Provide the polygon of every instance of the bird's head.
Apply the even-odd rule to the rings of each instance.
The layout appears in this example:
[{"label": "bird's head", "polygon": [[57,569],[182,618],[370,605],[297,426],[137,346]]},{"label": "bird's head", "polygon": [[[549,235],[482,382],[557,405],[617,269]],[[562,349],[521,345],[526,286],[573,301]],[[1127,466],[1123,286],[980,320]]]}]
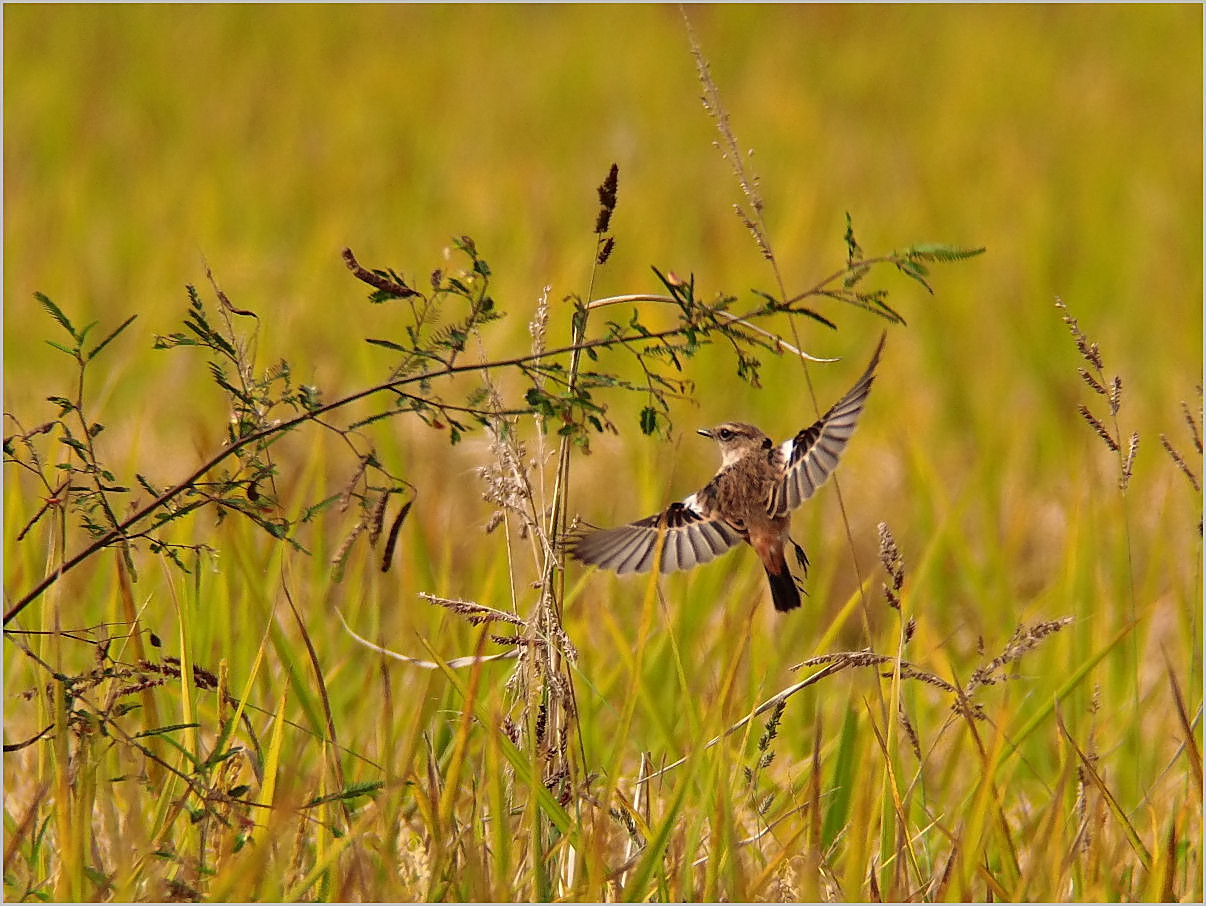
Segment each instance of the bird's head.
[{"label": "bird's head", "polygon": [[773,442],[761,430],[749,424],[736,422],[727,422],[712,428],[697,430],[700,435],[711,438],[717,442],[722,455],[722,468],[730,465],[750,454],[773,447]]}]

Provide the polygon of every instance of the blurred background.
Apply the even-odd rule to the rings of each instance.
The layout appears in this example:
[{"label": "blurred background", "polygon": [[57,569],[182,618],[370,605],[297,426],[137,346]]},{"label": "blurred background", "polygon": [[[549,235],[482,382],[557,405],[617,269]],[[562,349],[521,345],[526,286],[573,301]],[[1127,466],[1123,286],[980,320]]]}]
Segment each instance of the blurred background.
[{"label": "blurred background", "polygon": [[[31,423],[51,416],[44,397],[63,391],[71,369],[42,339],[57,332],[31,294],[45,292],[79,323],[100,319],[98,333],[138,314],[90,385],[114,465],[170,482],[216,450],[225,430],[219,398],[198,356],[152,352],[153,335],[179,329],[187,282],[205,286],[205,263],[233,302],[261,314],[260,363],[285,357],[330,399],[381,378],[385,360],[362,340],[398,328],[397,316],[369,304],[338,256],[349,245],[366,266],[392,266],[422,285],[455,235],[470,234],[495,272],[495,299],[513,317],[489,328],[492,350],[526,350],[528,321],[545,284],[553,301],[588,291],[597,188],[614,160],[620,171],[615,253],[594,284],[594,296],[659,289],[649,266],[694,275],[701,295],[775,288],[771,272],[731,208],[742,197],[714,142],[680,9],[672,6],[13,6],[4,7],[4,407]],[[1158,450],[1157,432],[1184,432],[1179,400],[1195,405],[1202,367],[1202,14],[1200,6],[730,6],[687,8],[740,142],[761,179],[767,225],[790,292],[841,267],[846,212],[868,256],[928,240],[988,248],[983,257],[934,269],[932,297],[907,280],[879,277],[910,326],[891,330],[876,390],[842,473],[859,544],[873,549],[875,523],[884,518],[917,546],[951,520],[980,535],[962,569],[1010,567],[1005,631],[1048,579],[1077,504],[1067,488],[1098,463],[1105,495],[1115,466],[1075,410],[1089,395],[1074,371],[1081,362],[1053,304],[1061,296],[1125,384],[1124,424],[1145,436],[1138,467],[1156,519],[1178,477]],[[695,489],[715,466],[715,452],[693,429],[739,416],[785,438],[816,417],[794,360],[766,361],[761,392],[733,380],[727,362],[697,361],[698,406],[681,405],[670,444],[638,435],[634,400],[612,401],[625,437],[602,439],[580,469],[575,511],[602,525],[638,518]],[[473,561],[477,549],[439,534],[453,517],[476,531],[490,516],[470,473],[488,455],[480,439],[449,450],[446,435],[398,423],[400,471],[430,491],[416,507],[413,531],[432,540],[433,575]],[[884,324],[864,311],[819,305],[840,331],[804,324],[805,348],[843,361],[811,372],[823,409],[859,374]],[[846,589],[854,580],[829,550],[836,510],[831,496],[797,517],[797,535]],[[554,306],[554,344],[569,336],[565,309]],[[636,476],[632,497],[614,494],[614,474]],[[595,594],[640,597],[600,576]],[[749,594],[761,594],[755,562],[746,557]],[[6,589],[28,584],[6,562]],[[432,582],[403,577],[406,595]],[[441,591],[472,596],[452,578]]]}]

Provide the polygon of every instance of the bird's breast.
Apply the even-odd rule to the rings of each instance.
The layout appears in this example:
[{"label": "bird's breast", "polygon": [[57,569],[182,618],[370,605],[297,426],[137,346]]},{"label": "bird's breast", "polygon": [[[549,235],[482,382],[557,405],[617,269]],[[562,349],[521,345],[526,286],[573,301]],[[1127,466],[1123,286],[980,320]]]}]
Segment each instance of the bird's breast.
[{"label": "bird's breast", "polygon": [[779,481],[776,471],[765,461],[750,457],[720,471],[709,486],[713,493],[714,504],[727,521],[737,528],[745,531],[752,524],[760,524],[769,519],[769,506],[773,492]]}]

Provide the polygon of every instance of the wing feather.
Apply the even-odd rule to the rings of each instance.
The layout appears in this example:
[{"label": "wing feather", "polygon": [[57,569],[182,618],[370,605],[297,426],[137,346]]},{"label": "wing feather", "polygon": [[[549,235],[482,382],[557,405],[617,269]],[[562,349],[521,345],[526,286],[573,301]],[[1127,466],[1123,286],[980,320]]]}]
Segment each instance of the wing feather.
[{"label": "wing feather", "polygon": [[621,527],[579,534],[569,539],[568,551],[575,559],[623,574],[648,572],[652,569],[659,535],[665,533],[660,568],[661,573],[687,569],[710,561],[744,540],[742,534],[721,520],[704,516],[700,510],[697,498],[694,494],[684,500],[673,504],[665,511]]},{"label": "wing feather", "polygon": [[840,457],[855,429],[868,395],[884,343],[885,335],[881,339],[865,372],[856,384],[818,421],[781,445],[779,451],[785,464],[785,474],[772,494],[769,511],[773,519],[784,516],[809,498],[837,467]]}]

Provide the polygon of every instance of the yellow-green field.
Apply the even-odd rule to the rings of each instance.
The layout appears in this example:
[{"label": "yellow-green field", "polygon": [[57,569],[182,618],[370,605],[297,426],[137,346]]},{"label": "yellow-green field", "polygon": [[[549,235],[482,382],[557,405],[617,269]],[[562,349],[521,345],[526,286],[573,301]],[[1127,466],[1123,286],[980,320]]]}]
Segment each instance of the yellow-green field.
[{"label": "yellow-green field", "polygon": [[[750,203],[720,152],[680,9],[672,6],[17,6],[4,7],[4,895],[6,900],[1202,900],[1202,9],[1198,6],[691,6],[692,24],[745,161],[757,174],[772,268],[732,208]],[[733,294],[737,314],[762,304],[753,291],[797,295],[847,265],[846,213],[867,258],[934,241],[986,252],[929,266],[933,295],[888,264],[867,276],[908,326],[828,298],[806,301],[840,329],[779,314],[759,324],[834,365],[762,353],[759,388],[741,380],[723,338],[681,360],[691,398],[672,400],[654,436],[639,430],[645,394],[592,389],[616,428],[569,452],[565,515],[608,526],[643,517],[697,489],[716,468],[715,448],[694,429],[738,418],[784,439],[808,424],[854,382],[884,328],[888,340],[866,411],[833,481],[794,515],[793,532],[812,560],[801,610],[777,614],[751,550],[653,582],[566,565],[542,579],[556,492],[560,419],[514,421],[533,526],[521,533],[518,510],[494,530],[483,469],[508,455],[479,427],[451,445],[447,417],[400,413],[341,435],[330,429],[391,407],[387,392],[302,425],[256,455],[275,472],[252,481],[227,458],[171,504],[222,498],[162,526],[132,525],[129,563],[115,546],[84,560],[32,599],[29,592],[90,544],[85,518],[107,530],[218,455],[235,426],[204,349],[154,350],[155,338],[182,331],[193,284],[213,326],[239,342],[226,379],[251,382],[287,359],[293,386],[315,385],[326,403],[388,380],[398,354],[366,337],[404,344],[414,299],[374,305],[340,258],[342,249],[430,294],[433,269],[453,277],[468,261],[452,240],[468,234],[490,269],[489,294],[505,316],[467,334],[458,364],[523,357],[547,285],[547,348],[570,345],[573,301],[666,291],[650,268],[694,278],[698,301]],[[390,479],[380,538],[355,537],[357,456],[371,450]],[[593,311],[587,341],[637,317],[651,332],[676,326],[668,305],[636,302]],[[598,188],[614,161],[620,170],[614,253],[596,269]],[[33,294],[44,293],[77,330],[95,321],[83,351],[138,315],[83,371],[63,349],[74,341]],[[880,524],[900,549],[900,611],[888,606]],[[406,387],[462,405],[480,374]],[[642,381],[633,355],[613,349],[579,366]],[[525,406],[526,377],[504,368],[494,374],[505,409]],[[515,615],[480,625],[423,594]],[[280,404],[259,413],[258,428],[300,412]],[[525,657],[448,666],[456,658],[519,652]],[[363,638],[437,669],[380,655],[343,627]],[[1121,449],[1112,452],[1078,407],[1085,406]],[[216,289],[257,317],[223,314]],[[379,567],[403,503],[389,572]],[[263,528],[288,522],[294,547]]]}]

